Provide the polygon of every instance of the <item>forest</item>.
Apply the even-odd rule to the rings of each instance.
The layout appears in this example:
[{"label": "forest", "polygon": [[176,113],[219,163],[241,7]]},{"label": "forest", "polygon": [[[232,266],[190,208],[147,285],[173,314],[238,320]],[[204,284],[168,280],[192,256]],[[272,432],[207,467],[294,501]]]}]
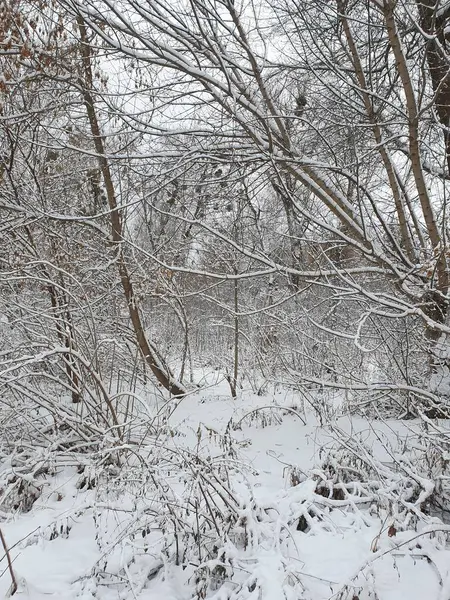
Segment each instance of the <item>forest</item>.
[{"label": "forest", "polygon": [[449,0],[0,0],[0,595],[5,598],[111,600],[450,600],[450,29]]}]

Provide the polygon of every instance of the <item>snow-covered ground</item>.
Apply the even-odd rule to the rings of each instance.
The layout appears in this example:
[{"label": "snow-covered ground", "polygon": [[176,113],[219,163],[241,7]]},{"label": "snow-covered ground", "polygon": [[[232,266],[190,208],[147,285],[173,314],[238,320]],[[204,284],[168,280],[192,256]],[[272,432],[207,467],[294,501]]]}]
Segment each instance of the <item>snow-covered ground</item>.
[{"label": "snow-covered ground", "polygon": [[[446,544],[447,527],[435,517],[401,531],[397,529],[398,515],[362,494],[343,497],[317,493],[317,483],[324,474],[319,468],[338,435],[372,450],[380,465],[389,465],[395,452],[414,435],[416,424],[412,421],[399,422],[373,421],[341,415],[331,407],[329,415],[333,428],[320,423],[314,411],[296,392],[274,387],[264,397],[244,389],[237,400],[231,400],[227,383],[210,376],[204,388],[181,400],[168,418],[157,422],[165,436],[152,435],[139,452],[136,447],[127,455],[142,458],[123,462],[121,468],[100,460],[94,468],[58,463],[50,474],[44,475],[42,493],[29,512],[3,513],[1,527],[10,551],[19,588],[14,597],[33,599],[95,599],[184,600],[209,597],[218,600],[311,600],[340,599],[417,600],[450,598],[450,554]],[[197,491],[205,499],[204,511],[212,532],[219,529],[215,540],[207,541],[180,536],[176,545],[172,522],[183,528],[183,518],[193,531],[199,518],[192,495],[184,491],[200,481]],[[221,476],[220,484],[230,490],[230,502],[239,515],[228,527],[222,519],[228,500],[219,499],[216,510],[214,496],[205,490],[210,463]],[[0,597],[7,597],[11,581],[4,556],[0,581]],[[162,401],[149,393],[149,414],[166,414]],[[160,457],[176,455],[182,458],[159,469],[155,448]],[[190,497],[192,510],[170,519]],[[196,468],[184,466],[186,456],[199,457]],[[158,493],[150,493],[156,477]],[[197,478],[205,465],[205,480]],[[167,519],[157,516],[165,512]]]}]

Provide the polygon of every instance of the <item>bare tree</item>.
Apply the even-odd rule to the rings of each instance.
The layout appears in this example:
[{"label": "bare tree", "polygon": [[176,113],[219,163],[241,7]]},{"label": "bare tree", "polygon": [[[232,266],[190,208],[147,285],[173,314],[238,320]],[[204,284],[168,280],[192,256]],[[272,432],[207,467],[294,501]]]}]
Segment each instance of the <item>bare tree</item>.
[{"label": "bare tree", "polygon": [[[418,10],[414,3],[320,3],[265,3],[264,29],[252,8],[233,1],[196,0],[187,5],[152,1],[144,8],[133,0],[103,8],[88,2],[61,2],[64,7],[84,20],[104,44],[148,73],[155,99],[163,89],[166,101],[156,104],[151,116],[160,135],[170,135],[175,122],[179,132],[193,139],[200,155],[208,138],[230,146],[241,162],[251,162],[266,170],[290,219],[313,228],[345,251],[350,260],[337,260],[327,251],[324,259],[343,285],[363,296],[371,308],[360,319],[366,323],[368,314],[396,319],[408,314],[421,317],[431,343],[431,364],[439,361],[436,344],[448,328],[446,324],[448,283],[446,226],[446,181],[434,135],[443,125],[445,106],[441,90],[446,89],[443,65],[446,59],[443,21],[432,24],[432,6],[421,9],[422,28],[417,27]],[[283,264],[274,268],[291,271],[300,279],[323,278],[323,265],[315,271]],[[137,117],[132,126],[144,134],[154,126]],[[188,111],[172,111],[169,122],[168,103],[176,104],[181,97]],[[378,292],[369,280],[382,274],[387,284]],[[266,266],[275,266],[270,258],[260,253],[256,258]],[[431,43],[423,31],[437,32]],[[410,54],[423,58],[412,65]],[[306,204],[305,192],[315,199]],[[436,51],[441,58],[438,73]],[[432,119],[436,109],[439,119]]]}]

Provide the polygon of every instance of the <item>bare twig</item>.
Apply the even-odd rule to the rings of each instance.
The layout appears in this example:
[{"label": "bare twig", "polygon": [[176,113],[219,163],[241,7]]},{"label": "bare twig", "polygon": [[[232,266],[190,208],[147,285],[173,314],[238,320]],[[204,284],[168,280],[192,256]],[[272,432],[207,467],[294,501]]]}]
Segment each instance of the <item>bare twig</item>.
[{"label": "bare twig", "polygon": [[12,563],[10,553],[8,548],[1,528],[0,529],[0,537],[3,547],[7,560],[8,564],[8,568],[10,573],[12,582],[10,594],[11,596],[15,594],[18,588],[17,581],[12,567]]}]

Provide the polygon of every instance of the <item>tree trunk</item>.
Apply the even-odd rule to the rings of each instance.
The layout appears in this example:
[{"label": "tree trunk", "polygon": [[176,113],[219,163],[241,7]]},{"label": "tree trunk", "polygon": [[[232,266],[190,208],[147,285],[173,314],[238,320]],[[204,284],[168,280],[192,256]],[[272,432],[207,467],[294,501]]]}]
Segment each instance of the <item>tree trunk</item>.
[{"label": "tree trunk", "polygon": [[[450,9],[436,11],[436,0],[422,0],[417,2],[420,19],[420,26],[427,35],[427,41],[425,50],[434,96],[434,103],[439,120],[442,125],[445,153],[445,162],[447,169],[447,176],[450,175],[450,75],[447,50],[448,42],[445,27],[450,15]],[[440,324],[445,324],[448,313],[449,303],[447,296],[448,290],[448,285],[439,292],[431,290],[425,299],[430,305],[424,312],[432,319]],[[427,327],[426,335],[429,347],[430,372],[436,375],[443,366],[449,366],[444,356],[440,355],[439,343],[442,333]],[[441,251],[440,262],[446,262],[445,252]],[[431,412],[440,412],[433,408]],[[444,416],[431,414],[428,416]]]},{"label": "tree trunk", "polygon": [[118,269],[130,317],[134,330],[138,346],[146,362],[161,385],[175,396],[181,396],[187,392],[186,388],[176,380],[168,367],[155,352],[145,333],[131,279],[129,274],[124,247],[125,241],[121,216],[117,202],[109,162],[106,154],[95,107],[94,99],[91,91],[93,87],[93,81],[91,59],[91,50],[84,21],[81,17],[77,17],[81,41],[80,49],[83,63],[83,79],[80,83],[94,143],[109,205],[112,233],[112,239],[116,247]]},{"label": "tree trunk", "polygon": [[417,2],[420,18],[420,26],[427,35],[426,54],[433,90],[435,95],[434,102],[439,119],[442,124],[446,155],[447,174],[450,175],[450,76],[447,51],[448,43],[448,34],[445,29],[446,24],[450,15],[450,6],[444,10],[436,11],[436,0],[422,0]]}]

